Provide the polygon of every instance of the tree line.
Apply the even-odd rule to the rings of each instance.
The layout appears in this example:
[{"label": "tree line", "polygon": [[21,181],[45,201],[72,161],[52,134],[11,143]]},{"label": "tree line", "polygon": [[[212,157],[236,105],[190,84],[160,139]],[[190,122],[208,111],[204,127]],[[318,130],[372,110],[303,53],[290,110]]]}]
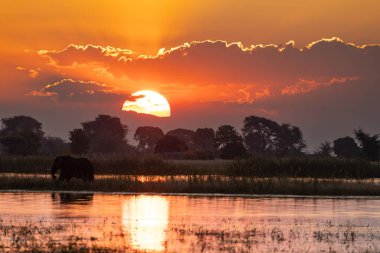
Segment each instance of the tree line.
[{"label": "tree line", "polygon": [[[42,129],[42,124],[32,117],[22,115],[2,119],[2,127],[0,131],[0,142],[3,153],[15,155],[56,154],[70,153],[79,155],[91,153],[130,153],[134,154],[143,153],[157,153],[169,158],[206,159],[213,159],[217,157],[224,159],[244,158],[250,155],[289,156],[296,156],[305,155],[306,144],[303,138],[302,132],[299,127],[289,124],[280,124],[267,118],[255,116],[249,116],[244,119],[241,134],[232,125],[220,125],[215,132],[213,128],[200,128],[193,130],[178,128],[164,133],[159,127],[149,126],[139,126],[132,137],[138,142],[136,146],[130,145],[127,140],[128,126],[121,123],[119,118],[108,115],[98,115],[94,120],[81,123],[81,128],[76,128],[69,132],[69,143],[58,137],[46,136]],[[348,136],[336,139],[332,142],[323,142],[313,155],[324,157],[336,156],[346,158],[356,158],[360,157],[375,161],[379,159],[380,142],[378,134],[372,135],[361,129],[353,131],[354,138]]]}]

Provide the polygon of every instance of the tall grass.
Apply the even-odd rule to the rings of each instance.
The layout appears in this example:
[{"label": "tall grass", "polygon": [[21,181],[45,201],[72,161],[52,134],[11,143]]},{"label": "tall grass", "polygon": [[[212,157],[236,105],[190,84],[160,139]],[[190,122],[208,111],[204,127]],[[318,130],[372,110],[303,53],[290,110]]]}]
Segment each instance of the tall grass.
[{"label": "tall grass", "polygon": [[364,160],[356,159],[321,158],[309,157],[277,158],[269,157],[252,157],[248,159],[236,161],[228,166],[227,175],[236,175],[262,177],[296,177],[329,178],[380,178],[380,168],[374,164]]},{"label": "tall grass", "polygon": [[[230,161],[216,160],[167,160],[155,155],[143,155],[139,156],[123,155],[92,155],[87,157],[94,165],[96,174],[105,175],[195,175],[218,174],[225,174],[226,166],[231,163]],[[43,174],[48,172],[55,158],[54,156],[0,156],[0,172],[7,173],[32,173]]]},{"label": "tall grass", "polygon": [[380,196],[380,185],[372,180],[323,179],[266,178],[240,177],[206,176],[200,176],[170,177],[163,181],[147,180],[143,182],[138,180],[136,176],[119,176],[98,178],[92,183],[84,182],[80,180],[74,180],[70,182],[62,182],[58,185],[54,183],[49,177],[37,177],[5,176],[0,176],[0,190],[37,190],[60,191],[65,190],[78,191],[129,192],[179,193],[219,193],[242,194],[279,194],[302,195],[355,195]]},{"label": "tall grass", "polygon": [[23,173],[46,173],[46,171],[50,169],[55,157],[51,156],[35,155],[37,156],[20,156],[4,155],[0,157],[0,172]]},{"label": "tall grass", "polygon": [[[380,178],[380,169],[378,165],[364,160],[341,159],[335,158],[298,157],[290,158],[260,157],[251,157],[247,159],[231,161],[221,160],[165,160],[158,156],[150,155],[133,156],[127,155],[93,155],[88,157],[94,165],[96,175],[213,175],[236,176],[263,177],[292,177],[333,178]],[[55,157],[51,156],[0,156],[0,172],[13,173],[31,173],[44,174],[48,173],[50,167]]]}]

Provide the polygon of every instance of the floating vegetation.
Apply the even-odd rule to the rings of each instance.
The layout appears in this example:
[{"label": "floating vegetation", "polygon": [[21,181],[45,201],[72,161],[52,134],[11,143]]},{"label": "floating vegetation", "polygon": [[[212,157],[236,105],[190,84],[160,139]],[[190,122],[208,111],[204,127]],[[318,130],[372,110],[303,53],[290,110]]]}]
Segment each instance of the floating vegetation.
[{"label": "floating vegetation", "polygon": [[180,252],[297,252],[303,251],[314,252],[379,252],[380,231],[373,230],[369,225],[355,225],[348,222],[342,224],[331,221],[327,221],[320,225],[305,221],[297,221],[293,224],[285,225],[278,221],[264,220],[261,224],[253,223],[248,220],[242,220],[224,219],[215,227],[197,224],[173,224],[165,231],[166,235],[165,247],[160,250],[146,250],[142,245],[141,249],[132,245],[130,235],[127,231],[121,229],[117,217],[97,219],[83,218],[62,222],[45,219],[38,221],[26,221],[27,217],[23,217],[22,221],[16,217],[6,217],[0,220],[0,252],[7,252]]},{"label": "floating vegetation", "polygon": [[282,198],[201,196],[167,196],[148,194],[134,195],[104,194],[56,192],[52,193],[0,193],[0,252],[168,252],[302,252],[380,252],[379,198]]}]

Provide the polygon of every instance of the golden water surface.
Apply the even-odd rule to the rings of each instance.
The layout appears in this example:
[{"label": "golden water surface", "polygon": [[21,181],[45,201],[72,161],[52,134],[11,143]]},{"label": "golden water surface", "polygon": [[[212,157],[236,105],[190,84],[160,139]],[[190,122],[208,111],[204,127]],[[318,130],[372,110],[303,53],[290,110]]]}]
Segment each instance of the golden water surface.
[{"label": "golden water surface", "polygon": [[275,251],[290,252],[327,252],[331,251],[344,252],[380,252],[380,199],[372,198],[310,198],[288,197],[284,198],[245,196],[199,196],[127,195],[80,193],[28,193],[24,192],[14,193],[5,192],[0,194],[0,252],[14,252],[35,249],[48,252],[53,250],[78,248],[94,252],[98,250],[120,252],[271,252]]}]

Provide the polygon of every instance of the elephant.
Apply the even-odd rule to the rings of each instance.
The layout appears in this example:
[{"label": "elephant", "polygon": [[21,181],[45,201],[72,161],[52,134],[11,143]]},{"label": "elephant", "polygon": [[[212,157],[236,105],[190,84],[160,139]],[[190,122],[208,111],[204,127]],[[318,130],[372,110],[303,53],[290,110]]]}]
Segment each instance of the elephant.
[{"label": "elephant", "polygon": [[53,202],[58,203],[63,205],[67,204],[86,205],[90,204],[93,200],[94,193],[66,193],[62,192],[56,193],[58,192],[53,192],[51,195]]},{"label": "elephant", "polygon": [[84,158],[74,158],[70,156],[57,156],[54,161],[51,170],[51,174],[54,182],[58,177],[54,174],[60,169],[60,173],[58,178],[58,182],[63,181],[69,181],[73,178],[78,178],[84,181],[94,181],[94,168],[92,164],[88,159]]}]

